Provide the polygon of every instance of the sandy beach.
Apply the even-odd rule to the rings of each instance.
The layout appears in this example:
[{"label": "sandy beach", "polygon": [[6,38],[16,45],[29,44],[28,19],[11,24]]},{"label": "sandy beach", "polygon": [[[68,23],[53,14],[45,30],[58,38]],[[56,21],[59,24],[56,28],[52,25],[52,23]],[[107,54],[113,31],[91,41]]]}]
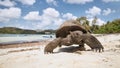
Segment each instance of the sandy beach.
[{"label": "sandy beach", "polygon": [[[99,52],[87,51],[79,51],[73,52],[70,50],[75,48],[72,46],[78,46],[76,45],[70,46],[68,47],[64,46],[60,48],[58,47],[53,51],[56,53],[52,54],[44,54],[44,49],[45,45],[51,41],[51,40],[39,42],[33,43],[28,43],[20,44],[8,45],[0,47],[0,68],[120,68],[120,34],[106,34],[102,35],[95,35],[100,42],[101,42],[105,49],[104,48],[104,52],[100,53]],[[86,44],[85,46],[88,51],[90,49]]]}]

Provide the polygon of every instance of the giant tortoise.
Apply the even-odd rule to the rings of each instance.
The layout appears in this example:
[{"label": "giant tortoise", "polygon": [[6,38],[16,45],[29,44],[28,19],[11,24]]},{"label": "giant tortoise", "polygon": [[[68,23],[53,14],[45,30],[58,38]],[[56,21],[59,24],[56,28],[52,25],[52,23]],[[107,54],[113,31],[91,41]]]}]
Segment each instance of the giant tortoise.
[{"label": "giant tortoise", "polygon": [[85,42],[93,51],[94,48],[97,52],[98,49],[100,53],[102,49],[103,52],[103,47],[99,41],[92,35],[87,33],[87,32],[84,27],[81,26],[77,21],[73,20],[69,20],[69,21],[64,22],[56,32],[56,39],[55,39],[46,45],[45,50],[44,48],[44,53],[53,53],[53,51],[57,46],[61,46],[64,45],[69,46],[74,44],[78,44],[80,49],[81,49],[81,48],[85,50],[84,45]]}]

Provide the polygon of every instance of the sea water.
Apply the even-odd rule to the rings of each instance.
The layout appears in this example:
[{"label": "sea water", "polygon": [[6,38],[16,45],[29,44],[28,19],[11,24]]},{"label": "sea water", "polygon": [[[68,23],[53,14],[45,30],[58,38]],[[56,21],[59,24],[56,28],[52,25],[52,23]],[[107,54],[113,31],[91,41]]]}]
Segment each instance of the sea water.
[{"label": "sea water", "polygon": [[55,37],[55,35],[53,34],[48,34],[50,35],[46,34],[48,35],[42,34],[0,34],[0,44],[4,44],[15,43],[21,43],[26,42],[39,41],[45,40],[54,39]]}]

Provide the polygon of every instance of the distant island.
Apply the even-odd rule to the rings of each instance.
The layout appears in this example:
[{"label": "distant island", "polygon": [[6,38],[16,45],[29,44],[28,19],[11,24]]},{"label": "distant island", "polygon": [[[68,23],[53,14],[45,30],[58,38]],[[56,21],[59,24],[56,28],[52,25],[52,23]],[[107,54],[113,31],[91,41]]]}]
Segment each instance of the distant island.
[{"label": "distant island", "polygon": [[47,30],[43,30],[39,31],[35,30],[24,29],[13,27],[2,27],[4,28],[0,28],[0,34],[54,34],[56,30],[49,29]]}]

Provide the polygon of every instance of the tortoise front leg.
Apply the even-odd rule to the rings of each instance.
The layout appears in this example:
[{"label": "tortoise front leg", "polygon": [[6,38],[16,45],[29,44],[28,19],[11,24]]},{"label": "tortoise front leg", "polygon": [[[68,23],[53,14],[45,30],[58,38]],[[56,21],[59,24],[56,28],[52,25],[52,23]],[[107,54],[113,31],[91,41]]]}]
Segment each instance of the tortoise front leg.
[{"label": "tortoise front leg", "polygon": [[94,36],[87,34],[83,35],[84,37],[85,38],[86,36],[86,39],[84,39],[84,42],[93,50],[100,51],[98,52],[103,52],[104,50],[104,48],[97,38],[94,37]]},{"label": "tortoise front leg", "polygon": [[57,38],[47,44],[44,49],[44,53],[46,54],[51,53],[53,53],[53,51],[56,47],[60,45],[61,39],[62,38]]},{"label": "tortoise front leg", "polygon": [[86,50],[84,46],[84,42],[82,40],[79,44],[79,50],[81,51],[85,51]]}]

